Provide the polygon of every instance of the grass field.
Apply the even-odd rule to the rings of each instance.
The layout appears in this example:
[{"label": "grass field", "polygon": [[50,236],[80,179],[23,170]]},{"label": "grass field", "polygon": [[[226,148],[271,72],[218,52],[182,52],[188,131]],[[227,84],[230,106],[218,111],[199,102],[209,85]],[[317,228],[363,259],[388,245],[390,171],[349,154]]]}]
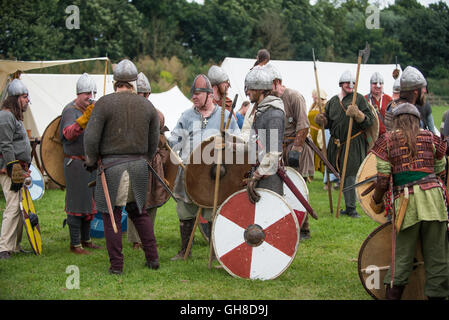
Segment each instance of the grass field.
[{"label": "grass field", "polygon": [[[110,266],[106,249],[93,251],[91,255],[75,255],[69,252],[69,236],[68,227],[62,228],[64,214],[64,192],[59,190],[47,190],[43,198],[34,203],[39,216],[43,242],[43,253],[40,257],[32,254],[17,254],[8,260],[0,260],[0,299],[30,299],[83,300],[102,299],[201,300],[260,300],[371,300],[360,282],[357,271],[357,259],[360,246],[366,238],[378,225],[358,208],[361,218],[354,219],[343,216],[336,218],[330,214],[327,192],[323,190],[322,175],[317,173],[314,181],[308,184],[311,205],[319,216],[318,220],[310,219],[311,239],[300,243],[295,259],[288,269],[277,279],[269,281],[254,281],[234,278],[223,269],[208,269],[208,245],[197,230],[192,256],[189,260],[172,262],[170,258],[176,254],[180,246],[179,226],[173,199],[158,210],[155,228],[161,267],[156,271],[145,268],[143,252],[132,249],[125,234],[123,235],[124,253],[124,272],[122,276],[109,275],[107,271]],[[73,274],[69,266],[77,266],[80,276],[79,289],[68,289],[67,282]],[[433,107],[435,123],[439,129],[442,113],[448,108]],[[30,247],[25,234],[21,245],[29,251]],[[333,191],[334,212],[337,202],[337,191]],[[5,201],[0,198],[0,213],[4,211]],[[104,239],[93,239],[98,244],[106,247]]]},{"label": "grass field", "polygon": [[[288,269],[277,279],[269,281],[254,281],[234,278],[223,269],[208,269],[208,245],[197,230],[192,258],[187,261],[169,261],[179,251],[180,241],[178,222],[174,204],[172,200],[158,210],[155,229],[161,266],[157,271],[147,269],[144,265],[143,251],[133,250],[124,233],[123,239],[125,264],[123,276],[112,276],[107,273],[109,262],[106,250],[97,250],[87,256],[79,256],[70,253],[68,228],[62,228],[64,201],[64,192],[57,190],[47,190],[43,198],[34,202],[39,216],[43,241],[43,255],[38,257],[31,254],[17,254],[8,260],[0,260],[0,299],[199,299],[203,300],[214,299],[288,299],[307,300],[370,299],[362,286],[357,274],[357,265],[356,261],[360,245],[377,224],[359,210],[362,217],[357,220],[343,216],[337,219],[330,215],[327,194],[323,189],[322,175],[317,174],[315,180],[309,184],[310,202],[319,216],[318,220],[310,219],[312,238],[300,243],[295,259]],[[73,265],[79,267],[80,277],[80,289],[67,289],[66,282],[72,272],[66,273],[66,269]],[[24,234],[23,248],[30,249],[28,242]],[[94,239],[96,243],[105,246],[105,239]],[[334,190],[334,208],[337,201],[337,192]],[[0,204],[0,211],[4,210],[4,200]]]}]

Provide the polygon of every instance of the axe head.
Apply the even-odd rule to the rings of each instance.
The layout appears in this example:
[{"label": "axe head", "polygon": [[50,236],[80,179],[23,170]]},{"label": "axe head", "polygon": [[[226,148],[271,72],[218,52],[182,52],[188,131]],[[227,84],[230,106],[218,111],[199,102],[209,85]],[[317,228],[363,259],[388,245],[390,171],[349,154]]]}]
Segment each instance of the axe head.
[{"label": "axe head", "polygon": [[362,57],[363,64],[365,64],[367,62],[370,55],[370,47],[367,41],[364,49],[363,50],[359,50],[359,56]]}]

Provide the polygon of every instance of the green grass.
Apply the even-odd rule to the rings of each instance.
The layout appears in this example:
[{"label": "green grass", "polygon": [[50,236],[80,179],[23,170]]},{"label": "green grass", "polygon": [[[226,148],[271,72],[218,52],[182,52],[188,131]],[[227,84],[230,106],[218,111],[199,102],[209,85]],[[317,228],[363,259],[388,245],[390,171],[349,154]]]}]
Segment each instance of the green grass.
[{"label": "green grass", "polygon": [[[124,273],[121,277],[107,274],[109,264],[107,250],[98,250],[87,256],[79,256],[69,253],[69,237],[68,228],[62,228],[62,222],[65,217],[64,208],[64,192],[59,190],[47,190],[43,198],[34,202],[40,220],[43,242],[43,253],[40,257],[29,254],[17,254],[8,260],[0,260],[0,299],[150,299],[154,300],[185,299],[201,300],[218,299],[261,299],[276,300],[283,299],[306,300],[371,300],[360,282],[357,271],[357,258],[360,247],[366,237],[379,225],[373,221],[358,207],[361,219],[353,219],[343,216],[337,219],[330,214],[327,192],[323,190],[322,175],[317,173],[313,182],[308,185],[311,205],[319,216],[319,220],[309,219],[312,239],[300,243],[295,259],[288,269],[278,279],[267,281],[256,281],[234,278],[223,269],[208,269],[208,245],[197,230],[192,257],[187,261],[171,262],[170,258],[176,254],[180,246],[179,226],[174,204],[172,200],[158,210],[155,229],[161,266],[157,272],[144,267],[144,252],[132,250],[125,233],[123,237]],[[80,271],[80,289],[67,289],[66,280],[71,274],[66,273],[67,266],[76,265]],[[441,122],[441,115],[448,107],[433,107],[433,114],[437,128]],[[31,249],[24,233],[22,245],[25,249]],[[0,197],[0,212],[3,213],[5,204],[4,199]],[[96,243],[105,247],[105,239],[93,239]],[[334,212],[336,210],[337,192],[333,191]]]},{"label": "green grass", "polygon": [[[17,254],[8,260],[0,260],[0,299],[191,299],[195,300],[224,299],[265,299],[324,300],[371,299],[362,286],[357,273],[357,256],[361,245],[368,235],[378,224],[373,221],[358,208],[361,218],[353,219],[343,216],[337,219],[330,215],[327,192],[323,190],[322,175],[317,173],[313,182],[309,184],[310,203],[319,216],[318,220],[310,219],[311,239],[300,243],[295,259],[288,269],[277,279],[268,281],[250,280],[234,278],[223,269],[208,269],[208,245],[197,230],[192,257],[187,261],[171,262],[170,258],[176,254],[180,245],[179,226],[174,204],[172,200],[158,210],[155,229],[161,266],[157,272],[144,267],[144,256],[141,250],[133,250],[124,233],[123,237],[124,273],[121,277],[107,274],[109,264],[107,250],[97,250],[87,256],[75,255],[69,252],[69,239],[68,228],[62,228],[64,201],[64,192],[57,190],[47,190],[43,198],[34,203],[39,216],[43,241],[43,253],[40,257],[32,254]],[[78,266],[80,273],[80,289],[66,289],[66,280],[71,274],[66,273],[66,268],[72,265]],[[21,245],[26,249],[30,248],[25,233]],[[95,243],[105,246],[105,239],[94,239]],[[335,212],[338,192],[333,191]],[[4,211],[4,200],[0,200],[0,211]]]}]

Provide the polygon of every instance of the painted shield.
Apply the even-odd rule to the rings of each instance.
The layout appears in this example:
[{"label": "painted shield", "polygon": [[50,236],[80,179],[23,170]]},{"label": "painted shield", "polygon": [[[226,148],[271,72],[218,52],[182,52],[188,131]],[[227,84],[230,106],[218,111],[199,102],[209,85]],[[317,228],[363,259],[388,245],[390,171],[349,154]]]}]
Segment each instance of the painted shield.
[{"label": "painted shield", "polygon": [[[301,203],[285,183],[283,185],[284,194],[284,198],[286,201],[294,211],[298,220],[299,226],[302,227],[306,213],[306,209],[304,207]],[[289,177],[301,193],[306,200],[309,201],[309,193],[306,182],[303,178],[294,168],[290,167],[285,167],[287,176]]]},{"label": "painted shield", "polygon": [[60,124],[61,116],[58,116],[48,125],[43,134],[41,138],[40,153],[42,164],[49,178],[61,187],[65,188],[64,163],[64,153],[62,143],[60,139]]},{"label": "painted shield", "polygon": [[37,220],[37,216],[31,196],[27,187],[24,186],[20,192],[20,203],[21,215],[31,247],[36,255],[40,255],[42,252],[42,242],[39,224]]},{"label": "painted shield", "polygon": [[[190,199],[197,205],[206,208],[213,208],[215,186],[216,164],[217,163],[214,148],[215,144],[214,140],[215,136],[212,136],[201,143],[190,155],[189,162],[186,166],[185,175],[185,186],[186,192]],[[249,161],[248,152],[243,149],[243,140],[238,137],[230,135],[235,143],[240,143],[236,152],[229,148],[225,148],[222,153],[220,182],[219,187],[218,206],[231,195],[245,186],[244,180],[251,168]]]},{"label": "painted shield", "polygon": [[374,117],[373,122],[373,123],[370,127],[366,129],[365,133],[366,135],[366,139],[368,143],[368,151],[373,147],[379,135],[379,119],[378,112],[374,106],[370,103],[368,102],[369,107]]},{"label": "painted shield", "polygon": [[[359,202],[364,212],[372,219],[377,222],[382,224],[387,222],[386,212],[384,209],[384,213],[376,214],[370,206],[370,200],[374,192],[374,189],[370,192],[362,196],[362,193],[369,188],[372,183],[367,183],[355,188],[356,195]],[[355,183],[358,183],[376,175],[377,175],[377,170],[376,163],[377,165],[376,157],[373,153],[369,153],[364,160],[359,168],[356,178]]]},{"label": "painted shield", "polygon": [[27,187],[30,194],[31,198],[33,201],[41,199],[44,194],[45,190],[45,184],[44,179],[41,173],[35,166],[31,164],[29,168],[30,172],[30,179],[26,179],[25,182],[26,187]]},{"label": "painted shield", "polygon": [[293,210],[281,196],[269,190],[256,188],[262,198],[253,205],[249,200],[246,190],[238,191],[225,200],[218,210],[214,220],[212,232],[212,241],[217,259],[227,272],[236,277],[250,279],[268,280],[277,278],[287,269],[295,257],[299,241],[299,225]]},{"label": "painted shield", "polygon": [[[391,222],[387,222],[374,230],[363,243],[359,252],[358,263],[358,274],[364,288],[374,299],[385,299],[385,287],[383,283],[384,278],[390,267],[392,254],[392,227]],[[413,269],[408,280],[409,281],[403,292],[402,300],[422,300],[426,299],[424,294],[425,276],[425,272],[423,258],[421,251],[420,241],[418,241],[413,265]]]}]

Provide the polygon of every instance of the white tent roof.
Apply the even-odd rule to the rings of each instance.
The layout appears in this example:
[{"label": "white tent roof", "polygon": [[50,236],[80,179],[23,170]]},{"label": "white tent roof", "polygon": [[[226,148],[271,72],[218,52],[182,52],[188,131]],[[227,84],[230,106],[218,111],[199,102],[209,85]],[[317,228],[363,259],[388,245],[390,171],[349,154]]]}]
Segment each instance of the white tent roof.
[{"label": "white tent roof", "polygon": [[159,93],[154,93],[150,94],[149,99],[157,109],[161,111],[164,115],[165,119],[165,124],[169,130],[173,130],[182,113],[193,106],[192,101],[187,98],[181,91],[178,86],[175,86],[169,90],[165,92]]},{"label": "white tent roof", "polygon": [[[76,98],[76,83],[81,75],[77,74],[27,74],[25,73],[21,75],[21,79],[28,88],[31,103],[28,111],[24,113],[24,124],[26,129],[30,129],[32,137],[41,137],[46,128],[51,121],[61,114],[64,107]],[[152,93],[149,98],[153,105],[163,113],[165,117],[165,124],[170,130],[174,128],[178,119],[184,111],[192,106],[192,102],[186,98],[177,86],[163,93]],[[104,75],[98,75],[90,74],[93,78],[97,85],[97,100],[103,95],[104,87]],[[113,93],[113,75],[106,75],[106,94]]]},{"label": "white tent roof", "polygon": [[[304,96],[308,109],[312,104],[312,92],[316,87],[313,61],[294,61],[273,60],[269,61],[278,69],[282,76],[284,86],[297,90]],[[255,59],[232,58],[227,57],[223,62],[221,66],[229,76],[231,85],[228,95],[232,100],[237,93],[239,95],[236,110],[239,109],[243,101],[249,99],[245,96],[244,89],[244,80],[247,73],[254,64]],[[344,71],[349,70],[356,76],[357,64],[345,63],[324,62],[316,61],[317,71],[320,89],[326,91],[329,99],[333,96],[339,93],[340,89],[338,83],[340,76]],[[396,68],[396,64],[362,64],[360,68],[359,82],[357,91],[361,94],[365,95],[370,92],[370,79],[373,73],[377,71],[383,75],[384,79],[384,89],[385,93],[391,96],[394,80],[392,76],[392,71]]]},{"label": "white tent roof", "polygon": [[14,73],[19,70],[24,71],[41,68],[44,68],[59,65],[95,60],[107,60],[107,57],[99,57],[97,58],[80,59],[64,60],[40,61],[20,61],[4,60],[0,60],[0,92],[3,92],[5,86],[7,82],[9,75]]}]

